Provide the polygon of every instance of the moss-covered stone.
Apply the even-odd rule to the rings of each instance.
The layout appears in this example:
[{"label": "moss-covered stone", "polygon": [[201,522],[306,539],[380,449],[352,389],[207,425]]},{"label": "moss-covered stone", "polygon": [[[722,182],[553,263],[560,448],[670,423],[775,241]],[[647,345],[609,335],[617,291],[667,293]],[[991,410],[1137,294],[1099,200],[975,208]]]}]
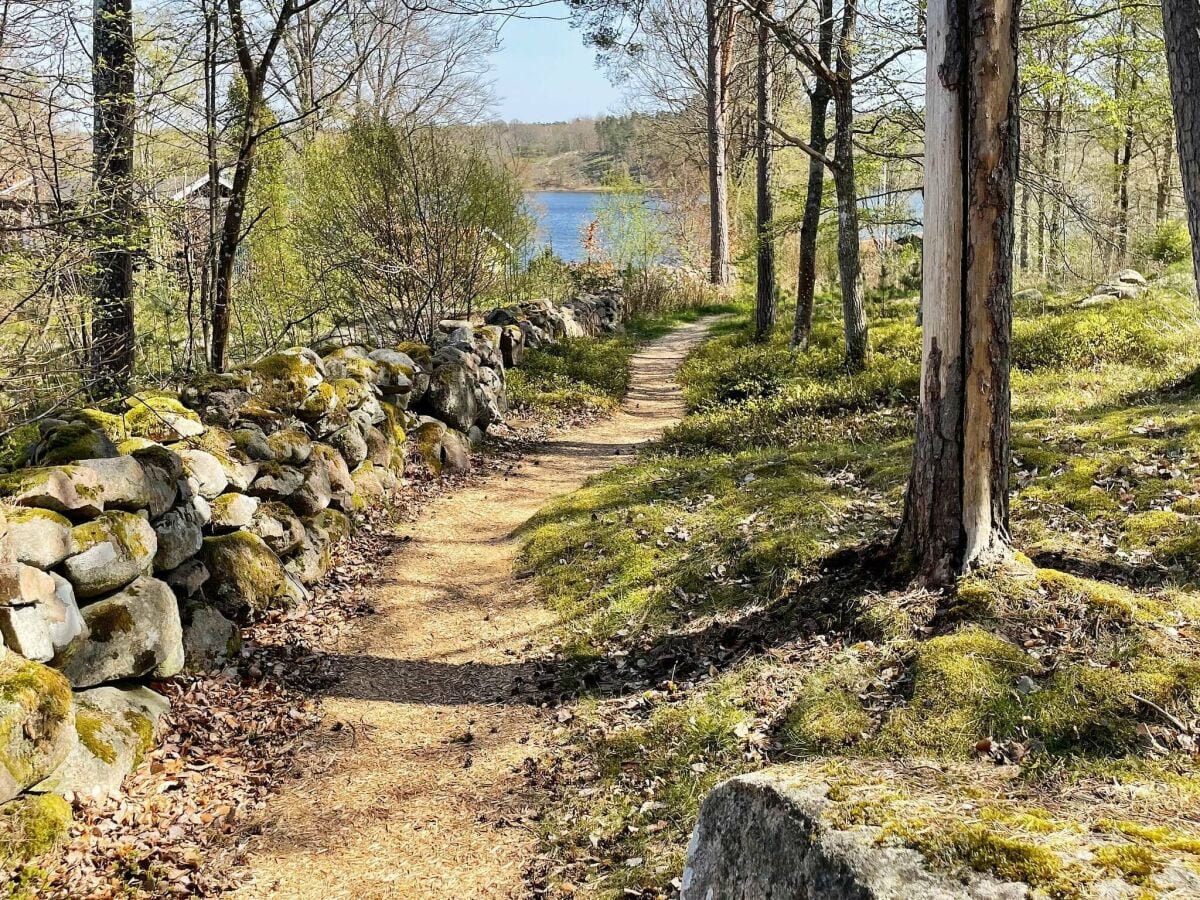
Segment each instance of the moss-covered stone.
[{"label": "moss-covered stone", "polygon": [[57,465],[76,462],[80,460],[109,458],[118,454],[117,447],[104,432],[93,428],[81,422],[74,422],[56,426],[47,431],[36,445],[33,462],[40,465]]},{"label": "moss-covered stone", "polygon": [[0,863],[11,871],[59,847],[67,838],[73,819],[71,807],[63,798],[55,795],[37,795],[22,797],[0,806]]},{"label": "moss-covered stone", "polygon": [[431,368],[432,364],[432,351],[430,347],[424,343],[408,341],[397,344],[394,348],[398,352],[403,353],[413,360],[417,364],[427,370]]},{"label": "moss-covered stone", "polygon": [[203,433],[205,427],[196,412],[183,405],[175,394],[142,392],[125,399],[128,410],[123,417],[128,436],[148,438],[160,442],[169,442],[197,436]]},{"label": "moss-covered stone", "polygon": [[129,583],[151,565],[158,550],[158,537],[152,526],[144,518],[132,513],[112,509],[88,522],[75,526],[71,532],[71,553],[63,563],[64,572],[74,588],[77,596],[82,598],[93,597],[118,589]]},{"label": "moss-covered stone", "polygon": [[70,685],[62,674],[44,665],[23,659],[12,652],[0,655],[0,802],[9,799],[44,779],[66,758],[76,738]]},{"label": "moss-covered stone", "polygon": [[211,573],[206,590],[221,611],[235,618],[256,618],[276,609],[289,607],[303,598],[299,588],[288,576],[279,559],[259,536],[250,532],[240,531],[206,538],[200,555]]}]

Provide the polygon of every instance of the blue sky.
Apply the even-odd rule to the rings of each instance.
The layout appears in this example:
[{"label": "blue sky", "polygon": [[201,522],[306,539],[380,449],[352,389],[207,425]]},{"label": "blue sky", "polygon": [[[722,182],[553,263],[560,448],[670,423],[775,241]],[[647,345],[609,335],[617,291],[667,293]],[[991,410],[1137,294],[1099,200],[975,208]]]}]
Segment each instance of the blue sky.
[{"label": "blue sky", "polygon": [[[498,98],[496,112],[497,118],[533,122],[558,121],[616,111],[620,105],[620,94],[594,65],[594,50],[584,46],[580,34],[564,20],[540,19],[510,19],[501,30],[502,49],[493,57],[494,90]],[[546,15],[565,15],[565,8],[557,5],[540,7]]]}]

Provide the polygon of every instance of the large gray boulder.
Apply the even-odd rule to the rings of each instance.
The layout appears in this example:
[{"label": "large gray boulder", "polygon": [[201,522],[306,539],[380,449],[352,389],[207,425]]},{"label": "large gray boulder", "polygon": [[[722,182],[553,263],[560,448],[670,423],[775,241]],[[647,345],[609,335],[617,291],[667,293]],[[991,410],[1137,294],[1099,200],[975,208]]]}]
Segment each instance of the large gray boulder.
[{"label": "large gray boulder", "polygon": [[282,558],[299,548],[305,537],[304,525],[292,509],[283,503],[273,502],[263,504],[257,509],[248,528],[262,539],[272,551]]},{"label": "large gray boulder", "polygon": [[0,633],[6,646],[29,659],[46,663],[77,638],[86,633],[86,628],[76,603],[73,590],[69,582],[57,573],[45,573],[32,567],[21,565],[19,575],[21,590],[20,602],[0,605]]},{"label": "large gray boulder", "polygon": [[258,498],[230,491],[214,499],[211,504],[211,523],[213,530],[219,533],[248,528],[252,522],[261,502]]},{"label": "large gray boulder", "polygon": [[102,489],[95,471],[76,465],[22,469],[7,475],[0,475],[0,497],[17,506],[33,507],[82,516],[93,516],[103,511],[104,505]]},{"label": "large gray boulder", "polygon": [[68,556],[71,550],[70,535],[72,524],[66,517],[50,510],[33,508],[7,510],[9,542],[18,561],[43,569],[52,568]]},{"label": "large gray boulder", "polygon": [[86,607],[81,611],[90,635],[74,642],[55,658],[54,665],[63,671],[75,687],[88,687],[114,681],[146,677],[167,678],[182,671],[184,659],[181,624],[175,594],[165,582],[149,577],[142,577],[117,594]]},{"label": "large gray boulder", "polygon": [[717,786],[704,801],[688,848],[680,900],[938,900],[1021,900],[1030,894],[1025,884],[1000,882],[971,872],[955,879],[932,871],[918,851],[880,842],[880,828],[863,826],[846,831],[830,827],[824,820],[833,803],[827,798],[828,786],[815,781],[810,771],[779,768],[732,779]]},{"label": "large gray boulder", "polygon": [[183,449],[178,452],[187,475],[195,481],[198,494],[211,501],[225,491],[229,484],[228,475],[220,460],[214,454],[198,449]]},{"label": "large gray boulder", "polygon": [[65,794],[69,792],[78,796],[101,797],[118,792],[125,777],[136,768],[153,745],[154,733],[159,720],[170,708],[166,698],[143,686],[125,687],[105,686],[75,693],[75,727],[78,737],[66,759],[48,777],[33,788],[36,792]]},{"label": "large gray boulder", "polygon": [[158,539],[154,529],[144,518],[128,512],[110,511],[91,521],[77,526],[71,532],[72,553],[63,564],[64,571],[78,598],[95,597],[122,587],[150,568],[158,549]]},{"label": "large gray boulder", "polygon": [[443,347],[433,358],[434,365],[424,402],[437,419],[461,431],[465,431],[475,424],[479,414],[476,392],[478,381],[478,366],[473,356],[451,347]]},{"label": "large gray boulder", "polygon": [[278,558],[261,538],[247,530],[205,538],[201,558],[211,574],[204,592],[223,613],[236,619],[260,617],[273,610],[292,606],[303,599],[303,591],[289,576]]},{"label": "large gray boulder", "polygon": [[145,471],[140,463],[132,456],[117,456],[110,458],[80,460],[78,465],[94,472],[97,477],[106,509],[117,509],[131,511],[148,508],[152,500],[152,487]]},{"label": "large gray boulder", "polygon": [[71,689],[62,674],[46,666],[0,649],[0,802],[6,802],[44,779],[66,759],[76,739]]}]

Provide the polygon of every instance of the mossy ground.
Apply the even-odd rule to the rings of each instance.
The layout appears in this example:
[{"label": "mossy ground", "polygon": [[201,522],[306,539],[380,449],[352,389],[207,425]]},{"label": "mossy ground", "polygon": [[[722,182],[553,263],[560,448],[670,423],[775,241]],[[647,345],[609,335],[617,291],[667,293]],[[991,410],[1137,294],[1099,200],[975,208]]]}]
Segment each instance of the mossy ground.
[{"label": "mossy ground", "polygon": [[1162,891],[1174,867],[1200,873],[1200,776],[1193,756],[1200,695],[1200,648],[1193,624],[1200,613],[1200,321],[1189,299],[1155,288],[1138,299],[1082,311],[1056,297],[1018,310],[1014,332],[1013,531],[1021,555],[1010,567],[977,573],[947,597],[890,581],[881,554],[897,526],[910,455],[920,347],[914,299],[871,301],[872,363],[866,373],[847,375],[841,365],[841,327],[832,298],[821,302],[811,351],[793,354],[782,325],[767,345],[753,344],[748,308],[724,322],[681,372],[690,413],[655,449],[544,510],[528,527],[524,561],[564,619],[562,684],[579,702],[552,770],[561,801],[547,821],[547,888],[602,897],[671,895],[700,799],[717,780],[774,762],[816,766],[891,792],[854,801],[883,837],[923,849],[940,866],[974,868],[1029,881],[1041,896],[1086,896],[1086,885],[1119,877],[1148,897]]}]

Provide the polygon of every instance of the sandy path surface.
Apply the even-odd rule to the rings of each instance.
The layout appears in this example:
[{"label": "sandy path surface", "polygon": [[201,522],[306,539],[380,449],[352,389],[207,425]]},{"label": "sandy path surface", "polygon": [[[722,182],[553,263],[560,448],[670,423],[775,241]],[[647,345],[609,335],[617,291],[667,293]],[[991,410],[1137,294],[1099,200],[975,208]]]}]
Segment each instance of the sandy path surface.
[{"label": "sandy path surface", "polygon": [[253,840],[241,898],[506,898],[523,896],[523,872],[536,851],[536,835],[523,818],[539,806],[520,771],[523,760],[542,753],[547,715],[522,701],[517,686],[531,677],[534,659],[555,625],[553,616],[512,573],[520,526],[552,498],[577,489],[585,479],[625,461],[636,446],[653,439],[684,410],[674,374],[687,353],[705,336],[707,321],[680,328],[643,349],[632,359],[632,389],[619,415],[553,439],[528,456],[516,472],[435,500],[418,521],[401,529],[412,538],[379,575],[373,602],[378,611],[341,650],[336,666],[343,677],[324,700],[328,746],[314,755],[312,772],[288,785],[267,811],[267,828]]}]

